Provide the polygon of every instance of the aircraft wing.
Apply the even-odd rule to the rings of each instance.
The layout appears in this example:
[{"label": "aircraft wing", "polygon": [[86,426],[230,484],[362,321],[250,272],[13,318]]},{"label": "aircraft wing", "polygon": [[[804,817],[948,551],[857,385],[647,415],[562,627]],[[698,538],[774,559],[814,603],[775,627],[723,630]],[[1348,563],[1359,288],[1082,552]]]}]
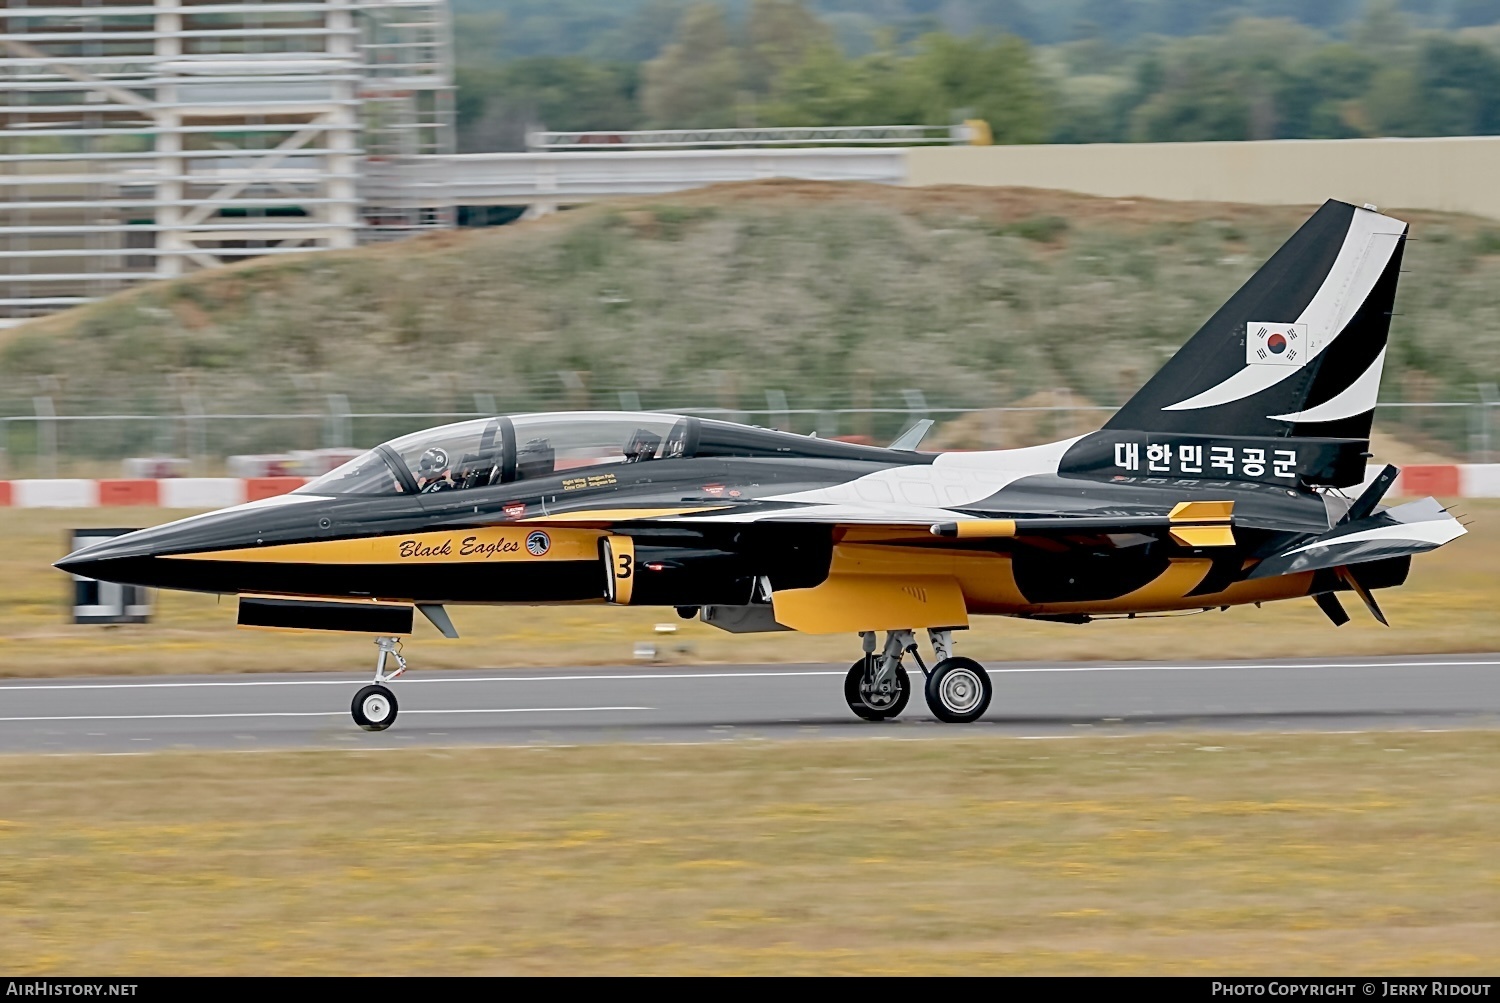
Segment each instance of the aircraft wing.
[{"label": "aircraft wing", "polygon": [[1041,516],[1029,515],[1001,518],[958,510],[923,506],[767,503],[752,501],[740,504],[701,506],[648,506],[577,510],[527,518],[525,524],[600,528],[623,533],[678,527],[702,530],[715,526],[830,527],[839,542],[882,543],[894,545],[981,548],[996,540],[1045,538],[1061,542],[1073,538],[1086,539],[1090,545],[1128,545],[1148,537],[1170,538],[1182,546],[1199,547],[1234,546],[1232,527],[1233,502],[1225,501],[1180,502],[1166,512]]},{"label": "aircraft wing", "polygon": [[1233,546],[1231,526],[1233,503],[1229,501],[1180,502],[1167,512],[1078,515],[996,517],[951,509],[894,506],[810,505],[765,508],[750,506],[689,515],[679,521],[693,524],[734,523],[828,525],[842,532],[843,539],[874,543],[974,546],[977,541],[1020,538],[1035,538],[1169,536],[1185,547]]}]

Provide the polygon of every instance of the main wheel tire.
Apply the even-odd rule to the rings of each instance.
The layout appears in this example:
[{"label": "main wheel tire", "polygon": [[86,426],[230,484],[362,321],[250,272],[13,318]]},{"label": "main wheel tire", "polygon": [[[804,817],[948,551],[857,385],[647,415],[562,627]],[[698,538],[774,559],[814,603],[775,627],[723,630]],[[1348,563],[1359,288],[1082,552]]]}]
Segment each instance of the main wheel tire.
[{"label": "main wheel tire", "polygon": [[373,684],[361,688],[355,695],[351,704],[351,712],[355,722],[365,730],[375,732],[386,730],[395,720],[398,712],[398,703],[393,693],[383,685]]},{"label": "main wheel tire", "polygon": [[881,690],[873,690],[866,677],[866,673],[869,657],[855,662],[846,677],[845,692],[846,701],[853,712],[864,720],[878,721],[896,717],[904,710],[911,696],[911,684],[905,668],[898,666],[892,679],[888,679]]},{"label": "main wheel tire", "polygon": [[926,681],[925,698],[932,713],[941,721],[949,723],[970,723],[981,717],[989,705],[992,695],[992,685],[986,670],[977,662],[969,658],[955,657],[940,661],[933,668]]}]

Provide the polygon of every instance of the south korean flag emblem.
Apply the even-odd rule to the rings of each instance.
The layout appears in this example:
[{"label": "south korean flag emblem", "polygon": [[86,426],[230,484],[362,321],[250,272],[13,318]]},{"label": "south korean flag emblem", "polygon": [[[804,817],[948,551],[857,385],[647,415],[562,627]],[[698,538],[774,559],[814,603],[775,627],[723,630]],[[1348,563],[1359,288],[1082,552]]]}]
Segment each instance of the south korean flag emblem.
[{"label": "south korean flag emblem", "polygon": [[1249,322],[1247,326],[1246,343],[1246,363],[1250,365],[1268,365],[1297,368],[1303,365],[1312,354],[1307,325],[1302,323]]}]

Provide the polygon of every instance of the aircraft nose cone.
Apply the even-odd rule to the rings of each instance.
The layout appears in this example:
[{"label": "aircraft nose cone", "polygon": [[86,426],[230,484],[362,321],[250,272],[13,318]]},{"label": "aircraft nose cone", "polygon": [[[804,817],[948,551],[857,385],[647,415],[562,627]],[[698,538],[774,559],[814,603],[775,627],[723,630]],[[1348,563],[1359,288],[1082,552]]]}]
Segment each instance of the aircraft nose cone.
[{"label": "aircraft nose cone", "polygon": [[69,554],[54,564],[55,567],[66,570],[74,570],[81,565],[123,556],[140,548],[120,544],[129,537],[122,536],[93,543]]},{"label": "aircraft nose cone", "polygon": [[60,560],[54,563],[53,567],[66,572],[93,578],[88,572],[101,562],[102,552],[110,549],[114,541],[103,541],[82,548],[69,554]]},{"label": "aircraft nose cone", "polygon": [[148,541],[140,539],[146,531],[140,531],[109,539],[103,540],[80,549],[55,562],[53,566],[62,571],[84,577],[107,581],[121,580],[114,576],[126,567],[140,562],[131,559],[149,557],[152,549]]},{"label": "aircraft nose cone", "polygon": [[95,563],[93,559],[87,555],[87,551],[92,548],[86,548],[73,553],[54,563],[54,568],[68,573],[91,577],[87,572]]}]

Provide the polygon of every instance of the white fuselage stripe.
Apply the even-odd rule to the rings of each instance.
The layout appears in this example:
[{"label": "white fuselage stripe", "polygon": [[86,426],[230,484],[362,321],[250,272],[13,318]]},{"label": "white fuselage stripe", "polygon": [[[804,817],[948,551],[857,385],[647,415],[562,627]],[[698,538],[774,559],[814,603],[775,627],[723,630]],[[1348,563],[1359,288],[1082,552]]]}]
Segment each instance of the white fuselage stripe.
[{"label": "white fuselage stripe", "polygon": [[[946,453],[938,455],[931,464],[916,464],[883,469],[837,485],[765,497],[763,501],[832,506],[828,511],[848,512],[848,521],[891,524],[949,521],[963,517],[949,510],[974,505],[1023,477],[1057,472],[1060,460],[1081,435],[1062,441],[1015,449]],[[807,517],[814,511],[731,514],[719,517],[723,521],[794,520]],[[693,521],[715,521],[715,516],[703,516]],[[819,516],[845,519],[818,511]]]}]

